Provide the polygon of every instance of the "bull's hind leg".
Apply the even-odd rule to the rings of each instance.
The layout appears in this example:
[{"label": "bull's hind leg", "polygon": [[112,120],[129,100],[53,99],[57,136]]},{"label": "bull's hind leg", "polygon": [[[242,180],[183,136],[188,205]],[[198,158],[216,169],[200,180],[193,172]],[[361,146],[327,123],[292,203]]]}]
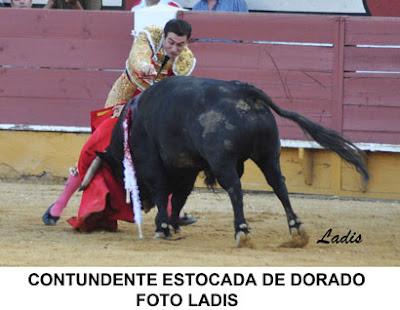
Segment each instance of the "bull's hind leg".
[{"label": "bull's hind leg", "polygon": [[289,198],[287,188],[285,183],[285,179],[281,172],[279,160],[279,156],[275,156],[277,157],[258,160],[256,160],[256,163],[262,171],[269,185],[273,188],[274,192],[277,196],[281,202],[284,208],[287,218],[290,233],[292,237],[292,240],[286,243],[282,244],[283,247],[304,247],[308,242],[309,238],[304,228],[303,224],[293,210]]},{"label": "bull's hind leg", "polygon": [[244,216],[243,203],[243,197],[240,179],[238,173],[236,163],[231,165],[224,165],[224,167],[218,167],[218,169],[213,168],[213,172],[222,188],[227,191],[230,198],[234,213],[234,218],[235,238],[237,247],[252,247],[250,241],[249,232],[249,228]]}]

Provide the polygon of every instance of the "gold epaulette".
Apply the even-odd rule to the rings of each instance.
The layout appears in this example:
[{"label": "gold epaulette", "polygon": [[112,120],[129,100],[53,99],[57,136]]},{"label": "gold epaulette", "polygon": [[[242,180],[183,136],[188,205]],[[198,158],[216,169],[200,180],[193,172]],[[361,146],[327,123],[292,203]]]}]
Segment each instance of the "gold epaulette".
[{"label": "gold epaulette", "polygon": [[196,59],[193,54],[191,50],[187,47],[185,47],[185,48],[181,53],[175,60],[172,68],[175,75],[186,76],[191,74],[195,67],[196,63]]},{"label": "gold epaulette", "polygon": [[163,40],[163,29],[157,26],[153,25],[145,27],[142,31],[146,34],[146,36],[152,49],[153,54],[155,55],[160,48]]}]

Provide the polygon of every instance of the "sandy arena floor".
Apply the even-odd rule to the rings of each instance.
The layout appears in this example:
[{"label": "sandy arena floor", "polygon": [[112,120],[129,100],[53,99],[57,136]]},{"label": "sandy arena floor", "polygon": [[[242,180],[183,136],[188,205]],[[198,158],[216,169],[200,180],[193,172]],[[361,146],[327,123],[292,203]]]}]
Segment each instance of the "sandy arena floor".
[{"label": "sandy arena floor", "polygon": [[[200,218],[196,224],[182,229],[179,240],[169,241],[152,239],[154,212],[145,215],[144,226],[145,240],[137,240],[135,225],[121,222],[117,233],[99,232],[88,234],[79,233],[72,230],[65,220],[76,213],[80,197],[76,194],[57,226],[49,227],[42,224],[41,215],[62,189],[62,185],[44,184],[32,182],[0,182],[0,266],[400,266],[400,202],[345,200],[329,197],[322,197],[291,195],[292,203],[295,211],[305,223],[311,241],[305,248],[298,249],[278,247],[284,242],[290,240],[283,208],[277,198],[271,194],[249,193],[245,195],[245,213],[252,230],[251,235],[254,248],[235,248],[233,236],[233,215],[228,197],[224,192],[213,193],[205,191],[194,191],[190,197],[185,210]],[[362,235],[362,242],[350,244],[317,244],[316,241],[322,237],[330,227],[334,234],[346,235],[349,230]]]}]

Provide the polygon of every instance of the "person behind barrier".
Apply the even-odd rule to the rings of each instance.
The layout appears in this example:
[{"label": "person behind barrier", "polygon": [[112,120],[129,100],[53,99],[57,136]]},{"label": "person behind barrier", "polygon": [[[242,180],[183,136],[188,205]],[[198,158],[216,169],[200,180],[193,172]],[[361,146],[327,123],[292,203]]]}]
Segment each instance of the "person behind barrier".
[{"label": "person behind barrier", "polygon": [[167,5],[179,8],[181,8],[180,4],[176,3],[178,2],[167,0],[135,0],[134,2],[131,10],[134,11],[138,9],[160,4]]},{"label": "person behind barrier", "polygon": [[46,9],[66,9],[85,10],[83,9],[90,10],[101,10],[102,2],[101,0],[48,0],[47,4],[43,7]]},{"label": "person behind barrier", "polygon": [[193,6],[192,10],[195,11],[220,11],[241,12],[248,12],[248,8],[247,4],[245,0],[200,0]]},{"label": "person behind barrier", "polygon": [[[92,124],[93,133],[82,149],[78,163],[78,169],[72,169],[64,189],[59,198],[46,211],[42,218],[45,225],[55,225],[59,219],[62,212],[70,198],[80,185],[88,168],[96,157],[96,151],[104,151],[108,145],[111,138],[111,133],[123,105],[147,88],[153,83],[173,75],[190,75],[195,66],[196,60],[187,45],[191,35],[191,26],[186,21],[174,19],[168,22],[163,29],[156,26],[150,26],[138,34],[133,44],[127,60],[125,70],[115,82],[107,97],[104,109],[92,113]],[[110,169],[104,164],[99,170],[87,188],[83,193],[78,215],[68,220],[71,226],[82,231],[91,231],[98,229],[113,231],[117,230],[117,220],[133,221],[133,213],[130,205],[125,203],[125,196],[123,186],[113,179]],[[186,225],[194,222],[194,218],[188,218]]]}]

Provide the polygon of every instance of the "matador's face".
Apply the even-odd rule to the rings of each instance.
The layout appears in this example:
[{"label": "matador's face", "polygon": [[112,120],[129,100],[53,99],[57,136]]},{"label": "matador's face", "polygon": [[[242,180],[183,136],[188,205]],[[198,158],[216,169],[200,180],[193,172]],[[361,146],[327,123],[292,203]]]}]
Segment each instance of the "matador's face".
[{"label": "matador's face", "polygon": [[186,35],[182,36],[179,36],[172,32],[169,32],[164,40],[163,45],[163,47],[167,55],[173,60],[180,55],[180,54],[186,46],[188,42],[188,39]]}]

